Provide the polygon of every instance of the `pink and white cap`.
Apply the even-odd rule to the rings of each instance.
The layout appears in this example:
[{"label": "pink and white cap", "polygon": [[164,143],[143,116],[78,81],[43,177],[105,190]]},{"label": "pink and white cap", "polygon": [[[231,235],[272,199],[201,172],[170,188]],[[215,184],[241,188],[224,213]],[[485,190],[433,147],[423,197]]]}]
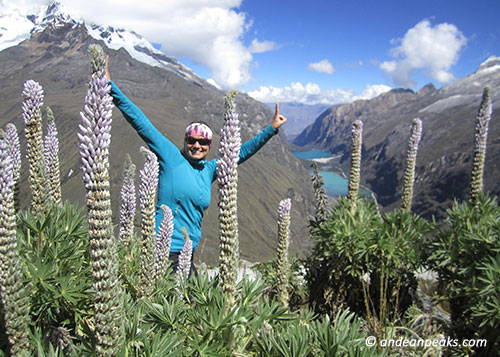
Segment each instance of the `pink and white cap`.
[{"label": "pink and white cap", "polygon": [[212,140],[212,131],[206,124],[200,123],[198,123],[194,122],[196,123],[191,123],[186,129],[185,133],[185,137],[194,136],[202,136],[207,139]]}]

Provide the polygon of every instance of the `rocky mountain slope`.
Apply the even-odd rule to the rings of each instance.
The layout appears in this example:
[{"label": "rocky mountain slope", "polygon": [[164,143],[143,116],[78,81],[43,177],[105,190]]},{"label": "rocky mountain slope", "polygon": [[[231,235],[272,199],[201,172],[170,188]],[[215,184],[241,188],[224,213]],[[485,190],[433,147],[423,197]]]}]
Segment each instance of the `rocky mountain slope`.
[{"label": "rocky mountain slope", "polygon": [[496,196],[500,195],[500,183],[498,179],[500,172],[500,110],[496,110],[500,105],[500,59],[492,56],[472,74],[438,90],[431,83],[417,92],[403,89],[396,89],[369,100],[362,100],[349,104],[333,106],[326,111],[312,124],[296,137],[293,143],[300,146],[322,149],[335,154],[342,154],[341,164],[347,172],[350,164],[350,137],[351,123],[358,118],[364,122],[362,161],[362,183],[375,192],[379,203],[387,209],[399,207],[403,179],[404,159],[412,119],[418,117],[423,121],[423,135],[417,159],[416,179],[413,210],[427,217],[435,213],[439,218],[454,199],[461,201],[467,198],[470,173],[472,165],[475,119],[481,101],[483,90],[486,86],[490,86],[493,105],[493,114],[490,125],[484,182],[486,190]]},{"label": "rocky mountain slope", "polygon": [[[91,43],[99,43],[110,57],[110,70],[114,81],[146,114],[156,127],[180,147],[185,126],[193,120],[203,120],[209,123],[216,134],[209,158],[215,158],[218,150],[218,136],[223,120],[223,100],[225,93],[212,86],[175,60],[157,52],[150,44],[126,42],[130,34],[107,28],[90,27],[72,19],[64,18],[50,10],[44,18],[33,19],[34,27],[28,39],[0,51],[0,128],[10,121],[18,127],[24,158],[25,154],[24,126],[21,108],[23,83],[30,78],[39,82],[45,90],[45,105],[52,108],[59,133],[61,169],[63,199],[84,204],[84,194],[77,143],[77,134],[90,72],[90,54],[87,49]],[[309,247],[307,222],[312,198],[308,174],[304,170],[302,164],[289,152],[284,134],[280,133],[250,160],[239,167],[239,226],[241,258],[252,261],[271,259],[275,257],[278,201],[286,197],[292,197],[291,250],[302,255]],[[111,145],[111,176],[113,213],[117,224],[119,213],[119,192],[125,154],[130,153],[139,171],[144,161],[139,149],[143,142],[122,116],[118,109],[114,109]],[[242,93],[237,96],[236,103],[242,125],[242,140],[247,140],[254,136],[272,120],[273,110]],[[196,259],[212,264],[218,261],[218,243],[217,192],[215,183],[212,192],[212,204],[205,217],[203,227],[204,238],[197,251]],[[22,171],[22,207],[27,207],[30,199],[27,183],[28,165],[24,159]],[[111,36],[119,36],[128,46],[112,48]],[[137,58],[137,52],[144,55],[140,62]],[[45,20],[45,26],[39,26]],[[139,40],[140,36],[133,34]]]}]

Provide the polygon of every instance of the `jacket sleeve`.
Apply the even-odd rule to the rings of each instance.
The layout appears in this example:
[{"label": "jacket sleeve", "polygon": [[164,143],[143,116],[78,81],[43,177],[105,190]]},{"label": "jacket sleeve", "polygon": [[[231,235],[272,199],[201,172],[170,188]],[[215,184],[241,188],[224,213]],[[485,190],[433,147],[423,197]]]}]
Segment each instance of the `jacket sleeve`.
[{"label": "jacket sleeve", "polygon": [[170,151],[174,150],[178,151],[175,145],[168,140],[149,120],[139,107],[138,107],[128,99],[113,81],[110,81],[111,87],[110,95],[113,97],[113,101],[116,106],[122,113],[127,120],[147,144],[152,151],[153,151],[159,156],[160,152],[164,154],[165,150]]},{"label": "jacket sleeve", "polygon": [[246,142],[241,146],[240,151],[238,164],[242,163],[248,159],[267,143],[272,137],[278,133],[278,130],[273,128],[270,124],[266,128],[261,131],[257,136],[250,140]]}]

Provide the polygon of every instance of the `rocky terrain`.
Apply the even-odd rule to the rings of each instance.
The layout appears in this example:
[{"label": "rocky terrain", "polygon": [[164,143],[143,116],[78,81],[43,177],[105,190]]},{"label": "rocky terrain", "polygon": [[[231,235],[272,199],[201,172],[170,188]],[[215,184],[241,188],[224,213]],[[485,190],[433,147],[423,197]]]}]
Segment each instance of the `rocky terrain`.
[{"label": "rocky terrain", "polygon": [[352,121],[359,119],[364,122],[362,161],[362,183],[375,192],[379,203],[387,210],[399,207],[403,181],[404,159],[412,118],[420,118],[423,123],[423,135],[417,159],[416,178],[413,206],[414,211],[428,217],[432,215],[442,216],[445,209],[450,206],[454,199],[461,201],[467,198],[473,151],[475,120],[485,86],[490,86],[493,105],[493,114],[490,123],[484,182],[485,189],[497,197],[500,193],[500,160],[500,110],[495,109],[500,107],[500,58],[492,57],[479,66],[476,72],[438,90],[431,83],[416,92],[406,89],[395,89],[370,100],[362,100],[349,104],[332,106],[294,139],[293,144],[304,147],[320,149],[342,155],[341,165],[347,173],[350,163],[350,134]]},{"label": "rocky terrain", "polygon": [[[134,44],[131,49],[108,47],[112,36],[121,35],[124,39],[126,34],[107,28],[91,36],[89,32],[98,31],[68,18],[47,17],[45,26],[37,27],[25,41],[0,51],[0,127],[11,121],[17,126],[21,140],[22,155],[25,156],[24,126],[21,107],[23,83],[31,78],[43,86],[45,94],[45,105],[52,107],[59,135],[63,199],[84,205],[84,194],[77,143],[77,134],[90,72],[90,55],[88,48],[91,43],[99,43],[110,57],[110,71],[113,79],[125,94],[141,108],[157,128],[180,147],[185,127],[192,120],[203,120],[209,123],[216,133],[209,159],[216,158],[218,147],[218,136],[223,120],[223,100],[225,93],[217,89],[171,58],[153,51],[151,47]],[[310,248],[307,225],[312,199],[309,177],[302,165],[289,151],[284,134],[280,133],[251,159],[239,168],[239,229],[241,258],[251,261],[264,261],[275,257],[278,202],[285,197],[292,197],[291,253],[302,255]],[[113,112],[111,155],[112,204],[116,224],[119,216],[119,192],[125,155],[129,152],[139,171],[144,161],[139,149],[144,144],[116,107]],[[272,121],[273,110],[242,93],[237,96],[236,103],[242,127],[242,140],[247,141]],[[205,217],[203,227],[204,238],[197,251],[196,259],[212,264],[218,263],[217,189],[215,183],[212,192],[212,204]],[[28,172],[27,162],[24,158],[22,172],[22,207],[29,206],[30,196],[27,184]],[[139,61],[130,54],[134,51],[142,53],[156,60],[157,64]]]}]

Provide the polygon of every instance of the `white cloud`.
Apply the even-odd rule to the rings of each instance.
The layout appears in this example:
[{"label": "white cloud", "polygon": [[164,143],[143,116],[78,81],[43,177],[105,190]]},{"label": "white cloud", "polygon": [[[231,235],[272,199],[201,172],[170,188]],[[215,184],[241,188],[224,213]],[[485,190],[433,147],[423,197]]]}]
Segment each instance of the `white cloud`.
[{"label": "white cloud", "polygon": [[309,70],[318,72],[323,73],[330,74],[334,73],[335,70],[333,66],[327,59],[321,61],[313,63],[310,63],[308,67],[310,69]]},{"label": "white cloud", "polygon": [[445,23],[439,24],[433,27],[428,20],[423,20],[407,32],[398,47],[392,49],[393,61],[383,62],[379,67],[390,75],[396,85],[405,87],[414,88],[417,84],[410,78],[415,74],[417,70],[423,70],[425,75],[440,82],[445,83],[452,81],[454,77],[450,70],[451,66],[455,64],[458,60],[460,51],[467,41],[466,37],[454,25]]},{"label": "white cloud", "polygon": [[261,86],[256,90],[246,93],[255,99],[265,103],[282,102],[295,102],[305,104],[326,104],[330,105],[342,103],[349,103],[355,100],[362,99],[370,99],[378,95],[391,89],[390,87],[383,85],[367,85],[365,90],[361,94],[357,95],[353,90],[347,89],[332,89],[324,90],[318,84],[312,83],[303,84],[299,82],[292,82],[289,86],[281,87],[265,86]]},{"label": "white cloud", "polygon": [[263,41],[261,42],[256,39],[254,39],[251,44],[250,49],[249,49],[251,53],[261,53],[270,51],[275,50],[277,46],[275,42],[269,41]]},{"label": "white cloud", "polygon": [[[138,1],[134,0],[123,0],[118,3],[114,0],[59,0],[67,11],[75,17],[82,18],[88,23],[111,26],[131,30],[143,36],[151,42],[161,44],[161,50],[169,56],[180,58],[189,58],[195,63],[205,66],[211,70],[213,81],[223,88],[240,88],[251,79],[250,64],[253,59],[250,49],[243,45],[242,37],[252,24],[245,14],[237,10],[243,0],[171,0],[167,1],[149,0]],[[47,4],[48,0],[1,0],[0,5],[0,14],[12,8],[32,8]],[[270,43],[257,41],[255,45],[261,49],[270,47]]]}]

